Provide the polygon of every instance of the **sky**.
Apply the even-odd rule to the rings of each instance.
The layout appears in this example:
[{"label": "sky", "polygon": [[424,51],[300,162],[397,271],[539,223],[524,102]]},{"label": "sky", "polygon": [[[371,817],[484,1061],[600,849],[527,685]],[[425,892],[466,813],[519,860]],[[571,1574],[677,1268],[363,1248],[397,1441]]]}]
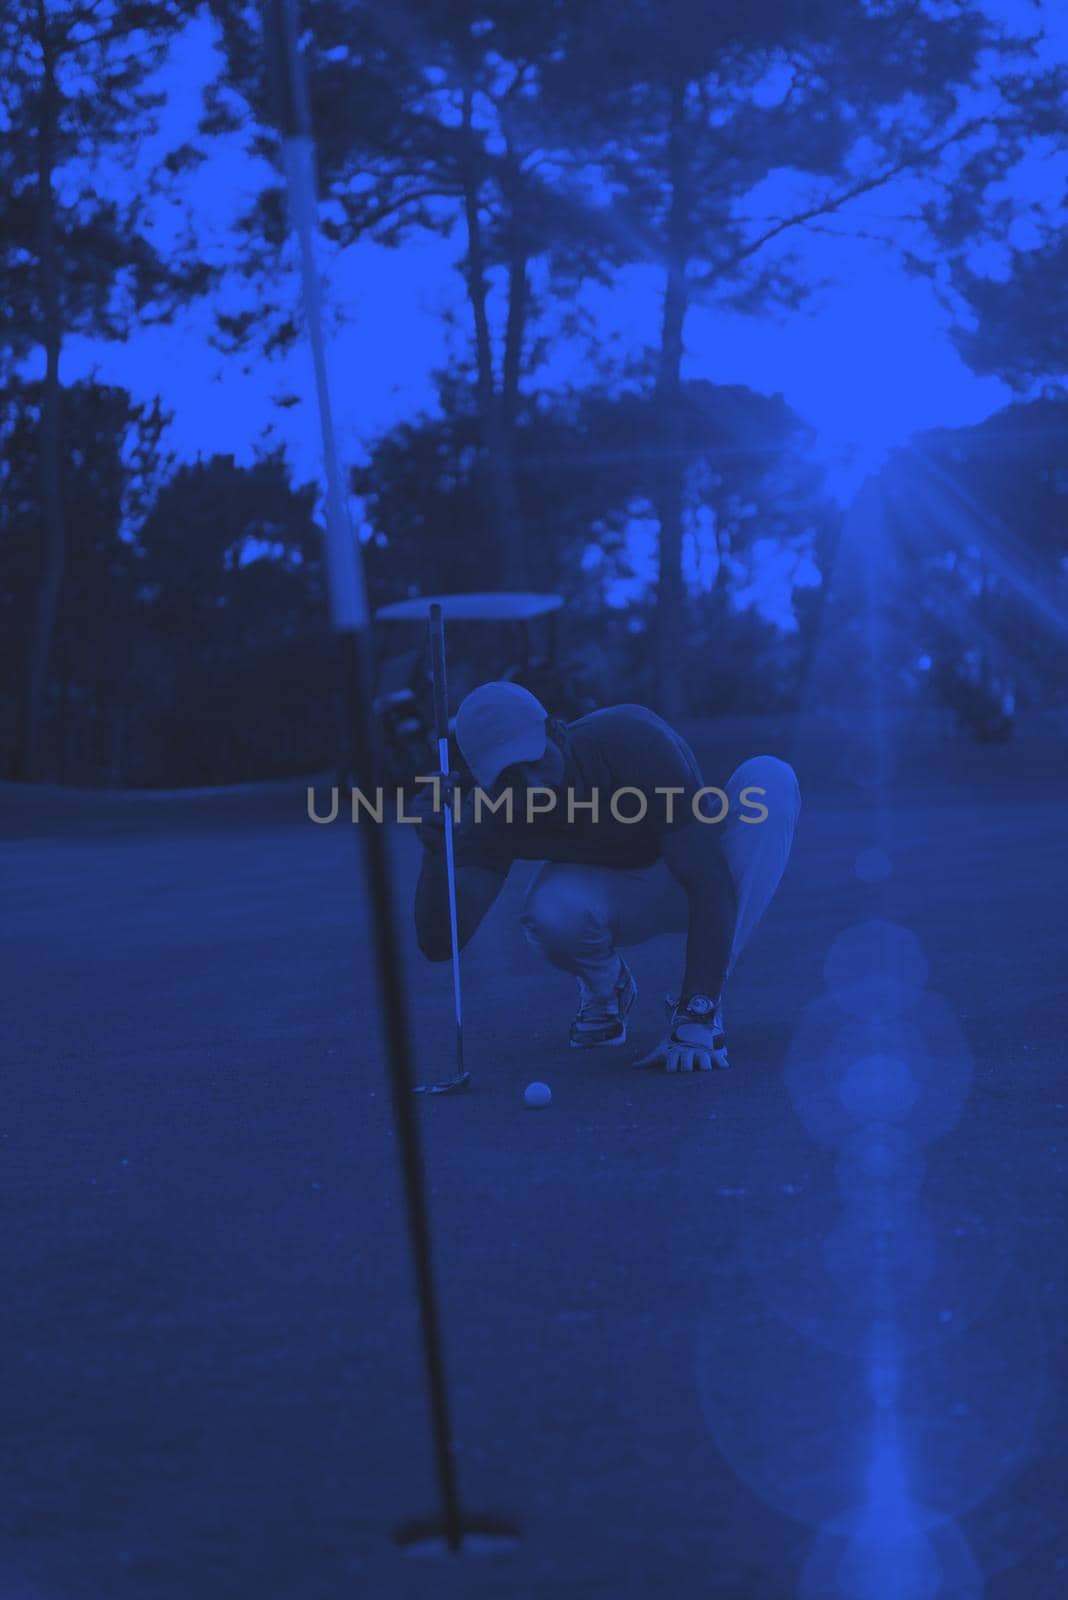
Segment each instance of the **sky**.
[{"label": "sky", "polygon": [[[944,313],[928,280],[908,276],[883,247],[861,240],[796,239],[823,287],[798,313],[754,317],[700,304],[689,314],[686,375],[779,393],[816,429],[829,452],[858,442],[868,454],[899,442],[920,428],[978,422],[1011,398],[1003,383],[971,373],[953,347]],[[340,325],[331,336],[330,357],[343,454],[358,458],[381,431],[433,404],[432,372],[448,355],[442,310],[464,310],[455,266],[461,243],[430,238],[389,250],[365,242],[330,262],[328,302]],[[314,410],[308,402],[280,411],[273,397],[311,391],[303,349],[282,361],[245,363],[224,357],[210,345],[211,309],[199,304],[170,327],[142,330],[121,346],[70,339],[63,362],[67,382],[94,370],[102,380],[123,383],[141,398],[159,393],[174,415],[170,444],[183,459],[219,451],[247,461],[263,445],[284,443],[300,477],[319,469]],[[211,141],[208,161],[193,177],[196,220],[216,255],[226,256],[228,228],[266,172],[240,150],[241,135]],[[201,90],[216,65],[214,30],[202,16],[176,44],[160,80],[169,97],[159,137],[141,153],[145,165],[170,144],[193,135]],[[584,297],[615,352],[631,353],[656,342],[660,275],[641,266],[623,274],[615,291],[590,288]],[[562,340],[551,351],[546,376],[564,382],[581,379],[586,353]],[[166,239],[167,221],[162,217],[157,237]]]}]

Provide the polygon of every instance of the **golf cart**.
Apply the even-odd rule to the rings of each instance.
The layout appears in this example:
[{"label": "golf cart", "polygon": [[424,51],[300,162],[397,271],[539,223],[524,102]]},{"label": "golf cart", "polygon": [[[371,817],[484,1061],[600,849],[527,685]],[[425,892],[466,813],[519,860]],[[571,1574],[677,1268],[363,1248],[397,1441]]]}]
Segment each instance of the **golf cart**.
[{"label": "golf cart", "polygon": [[375,672],[373,708],[381,732],[388,782],[407,786],[415,775],[436,770],[428,624],[430,604],[441,605],[448,652],[448,706],[451,728],[459,702],[478,684],[491,680],[515,682],[532,691],[553,714],[572,718],[593,706],[576,698],[559,658],[558,614],[565,603],[560,595],[523,592],[489,592],[417,597],[385,605],[375,613]]}]

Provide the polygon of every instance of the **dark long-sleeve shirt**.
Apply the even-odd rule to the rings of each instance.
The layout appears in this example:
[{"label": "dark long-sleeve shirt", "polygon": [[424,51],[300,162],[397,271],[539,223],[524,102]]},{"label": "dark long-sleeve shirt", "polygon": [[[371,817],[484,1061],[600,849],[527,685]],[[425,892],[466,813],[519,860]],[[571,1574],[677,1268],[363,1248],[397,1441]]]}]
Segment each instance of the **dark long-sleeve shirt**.
[{"label": "dark long-sleeve shirt", "polygon": [[[526,791],[515,790],[513,821],[484,807],[476,821],[474,792],[465,796],[461,822],[454,834],[461,945],[469,939],[504,882],[513,861],[520,859],[634,869],[663,860],[688,893],[690,912],[683,994],[719,995],[727,968],[735,917],[734,884],[720,844],[721,825],[694,817],[694,798],[705,784],[690,746],[659,716],[638,705],[619,705],[594,712],[570,724],[554,724],[553,735],[563,750],[565,770],[553,811],[526,820]],[[446,959],[449,953],[447,886],[442,851],[426,853],[416,896],[416,928],[422,950],[434,959]],[[706,818],[718,818],[724,802],[709,794],[699,804]],[[613,794],[622,815],[633,816],[646,804],[643,820],[620,823],[611,812]],[[588,805],[596,791],[598,806],[596,818]],[[569,817],[568,792],[575,798]]]}]

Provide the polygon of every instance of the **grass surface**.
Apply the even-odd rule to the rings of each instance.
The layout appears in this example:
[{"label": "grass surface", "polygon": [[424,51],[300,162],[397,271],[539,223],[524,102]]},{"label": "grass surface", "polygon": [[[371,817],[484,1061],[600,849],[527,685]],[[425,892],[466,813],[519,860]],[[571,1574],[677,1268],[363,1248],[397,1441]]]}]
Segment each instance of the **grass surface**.
[{"label": "grass surface", "polygon": [[[877,794],[852,785],[842,750],[826,742],[796,749],[806,800],[789,877],[729,990],[732,1074],[674,1080],[630,1069],[662,1026],[662,994],[677,981],[678,945],[662,939],[634,953],[640,993],[632,1050],[576,1057],[566,1049],[572,982],[539,966],[516,924],[527,869],[519,867],[465,960],[470,1093],[421,1104],[464,1499],[518,1517],[525,1537],[509,1557],[423,1562],[398,1554],[388,1536],[396,1523],[434,1508],[410,1273],[353,830],[308,825],[298,786],[183,799],[2,793],[6,1090],[1,1121],[6,1268],[2,1589],[13,1600],[388,1596],[682,1596],[774,1600],[794,1595],[814,1532],[713,1433],[709,1383],[757,1433],[780,1392],[785,1477],[828,1471],[847,1501],[859,1458],[850,1452],[849,1350],[807,1389],[804,1342],[783,1325],[748,1270],[754,1242],[802,1238],[834,1184],[832,1159],[803,1130],[782,1073],[802,1009],[823,991],[822,962],[838,930],[877,914],[914,930],[929,961],[928,983],[960,1019],[975,1062],[974,1086],[960,1127],[930,1151],[927,1194],[987,1246],[990,1293],[958,1360],[973,1411],[1000,1387],[1012,1394],[1014,1348],[1041,1377],[1023,1446],[989,1435],[997,1472],[961,1521],[994,1600],[1049,1600],[1063,1592],[1065,1463],[1060,1403],[1065,1302],[1065,781],[1048,746],[987,751],[940,744],[912,753],[880,817]],[[418,1074],[449,1068],[452,1024],[448,969],[425,964],[407,949]],[[768,730],[734,725],[722,746],[702,735],[708,780],[769,742]],[[878,890],[857,880],[856,852],[882,839],[895,871]],[[419,849],[395,840],[400,902],[408,907]],[[525,1111],[521,1091],[535,1077],[553,1086],[551,1109]]]}]

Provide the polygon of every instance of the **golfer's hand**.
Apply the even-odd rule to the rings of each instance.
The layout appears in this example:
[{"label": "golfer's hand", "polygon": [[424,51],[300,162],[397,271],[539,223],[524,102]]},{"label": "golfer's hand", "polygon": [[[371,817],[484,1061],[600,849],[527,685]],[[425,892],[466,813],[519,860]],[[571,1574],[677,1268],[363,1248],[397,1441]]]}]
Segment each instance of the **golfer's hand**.
[{"label": "golfer's hand", "polygon": [[706,1024],[677,1011],[668,1032],[655,1048],[638,1062],[637,1066],[645,1068],[660,1067],[668,1073],[720,1070],[728,1068],[725,1042],[721,1027]]},{"label": "golfer's hand", "polygon": [[[419,790],[409,808],[410,814],[420,817],[418,831],[421,844],[432,854],[443,854],[445,846],[445,826],[446,808],[450,805],[453,788],[459,778],[458,774],[452,773],[433,784],[429,783]],[[435,808],[435,797],[439,802]]]}]

